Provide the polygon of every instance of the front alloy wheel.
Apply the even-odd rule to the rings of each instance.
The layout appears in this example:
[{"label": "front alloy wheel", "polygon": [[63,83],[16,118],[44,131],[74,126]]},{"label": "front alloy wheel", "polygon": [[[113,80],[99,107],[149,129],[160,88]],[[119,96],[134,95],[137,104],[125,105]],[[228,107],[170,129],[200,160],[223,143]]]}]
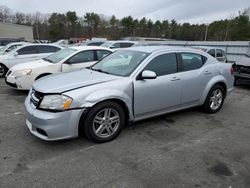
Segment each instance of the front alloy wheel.
[{"label": "front alloy wheel", "polygon": [[119,114],[115,109],[111,108],[104,108],[104,109],[99,112],[98,112],[93,121],[92,127],[94,132],[96,135],[97,136],[101,138],[107,138],[113,135],[117,130],[119,126],[120,122],[120,118]]},{"label": "front alloy wheel", "polygon": [[125,124],[125,114],[123,109],[118,103],[111,101],[106,101],[98,104],[91,108],[87,114],[84,121],[82,127],[83,125],[85,135],[91,140],[99,143],[111,141],[119,135],[122,129]]}]

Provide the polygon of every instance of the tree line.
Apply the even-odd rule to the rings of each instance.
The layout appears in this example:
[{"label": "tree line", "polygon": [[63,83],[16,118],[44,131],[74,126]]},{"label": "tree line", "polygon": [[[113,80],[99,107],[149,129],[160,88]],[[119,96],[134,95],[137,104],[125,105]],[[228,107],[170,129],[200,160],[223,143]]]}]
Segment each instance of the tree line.
[{"label": "tree line", "polygon": [[236,16],[229,19],[215,21],[209,24],[201,24],[179,23],[175,20],[152,21],[151,19],[141,18],[143,19],[138,19],[128,16],[118,20],[114,15],[109,17],[92,12],[86,13],[83,17],[79,16],[73,11],[69,11],[65,14],[61,13],[44,14],[39,12],[26,14],[21,12],[14,13],[6,6],[2,5],[0,8],[0,22],[4,22],[25,25],[33,27],[34,37],[35,39],[48,40],[53,40],[64,39],[74,37],[83,37],[87,38],[98,37],[104,37],[110,39],[120,39],[124,37],[139,37],[162,38],[178,40],[196,40],[225,41],[250,40],[250,21],[249,17],[250,11],[250,7],[241,12]]}]

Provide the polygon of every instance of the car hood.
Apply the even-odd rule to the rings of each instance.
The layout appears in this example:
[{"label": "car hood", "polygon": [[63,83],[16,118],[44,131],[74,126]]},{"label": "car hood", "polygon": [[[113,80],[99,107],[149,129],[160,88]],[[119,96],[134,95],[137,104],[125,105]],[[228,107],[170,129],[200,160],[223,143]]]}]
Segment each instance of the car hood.
[{"label": "car hood", "polygon": [[107,74],[87,69],[81,69],[83,70],[74,71],[66,73],[61,73],[44,77],[40,79],[33,84],[33,88],[37,91],[41,92],[42,93],[61,93],[74,89],[88,86],[106,82],[111,81],[118,79],[121,79],[122,77]]},{"label": "car hood", "polygon": [[250,66],[250,57],[243,57],[239,59],[236,63],[238,65],[246,66]]},{"label": "car hood", "polygon": [[41,59],[40,60],[32,61],[26,63],[22,63],[14,66],[10,68],[12,69],[9,70],[14,71],[27,69],[31,69],[45,67],[49,65],[50,65],[52,64]]}]

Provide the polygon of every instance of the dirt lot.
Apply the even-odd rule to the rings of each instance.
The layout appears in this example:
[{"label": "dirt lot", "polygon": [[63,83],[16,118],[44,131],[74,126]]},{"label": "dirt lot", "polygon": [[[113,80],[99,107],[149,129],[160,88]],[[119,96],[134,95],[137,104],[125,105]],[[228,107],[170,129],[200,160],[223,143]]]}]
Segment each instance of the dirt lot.
[{"label": "dirt lot", "polygon": [[237,188],[250,187],[250,87],[237,87],[234,91],[226,100],[223,108],[219,113],[211,115],[203,113],[197,109],[188,110],[137,123],[126,127],[120,136],[112,142],[103,144],[95,144],[83,138],[58,142],[46,142],[38,139],[31,135],[25,125],[25,117],[23,103],[27,93],[14,90],[5,85],[4,80],[0,78],[0,183],[0,187],[87,187],[130,188],[151,187],[155,188],[166,187],[188,187]]}]

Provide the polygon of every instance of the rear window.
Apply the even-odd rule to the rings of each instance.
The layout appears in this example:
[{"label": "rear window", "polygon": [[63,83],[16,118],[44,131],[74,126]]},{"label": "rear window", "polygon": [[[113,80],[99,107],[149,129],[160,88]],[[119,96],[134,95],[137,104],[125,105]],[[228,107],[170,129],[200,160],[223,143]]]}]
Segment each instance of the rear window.
[{"label": "rear window", "polygon": [[18,55],[24,55],[33,54],[37,54],[38,52],[37,51],[37,47],[35,46],[26,46],[28,47],[24,47],[20,49],[17,51]]},{"label": "rear window", "polygon": [[183,68],[182,66],[183,71],[187,71],[194,70],[201,68],[205,62],[206,62],[207,58],[199,54],[191,53],[181,53],[182,63]]},{"label": "rear window", "polygon": [[221,49],[217,49],[216,52],[217,52],[217,56],[215,57],[223,57],[223,53]]}]

